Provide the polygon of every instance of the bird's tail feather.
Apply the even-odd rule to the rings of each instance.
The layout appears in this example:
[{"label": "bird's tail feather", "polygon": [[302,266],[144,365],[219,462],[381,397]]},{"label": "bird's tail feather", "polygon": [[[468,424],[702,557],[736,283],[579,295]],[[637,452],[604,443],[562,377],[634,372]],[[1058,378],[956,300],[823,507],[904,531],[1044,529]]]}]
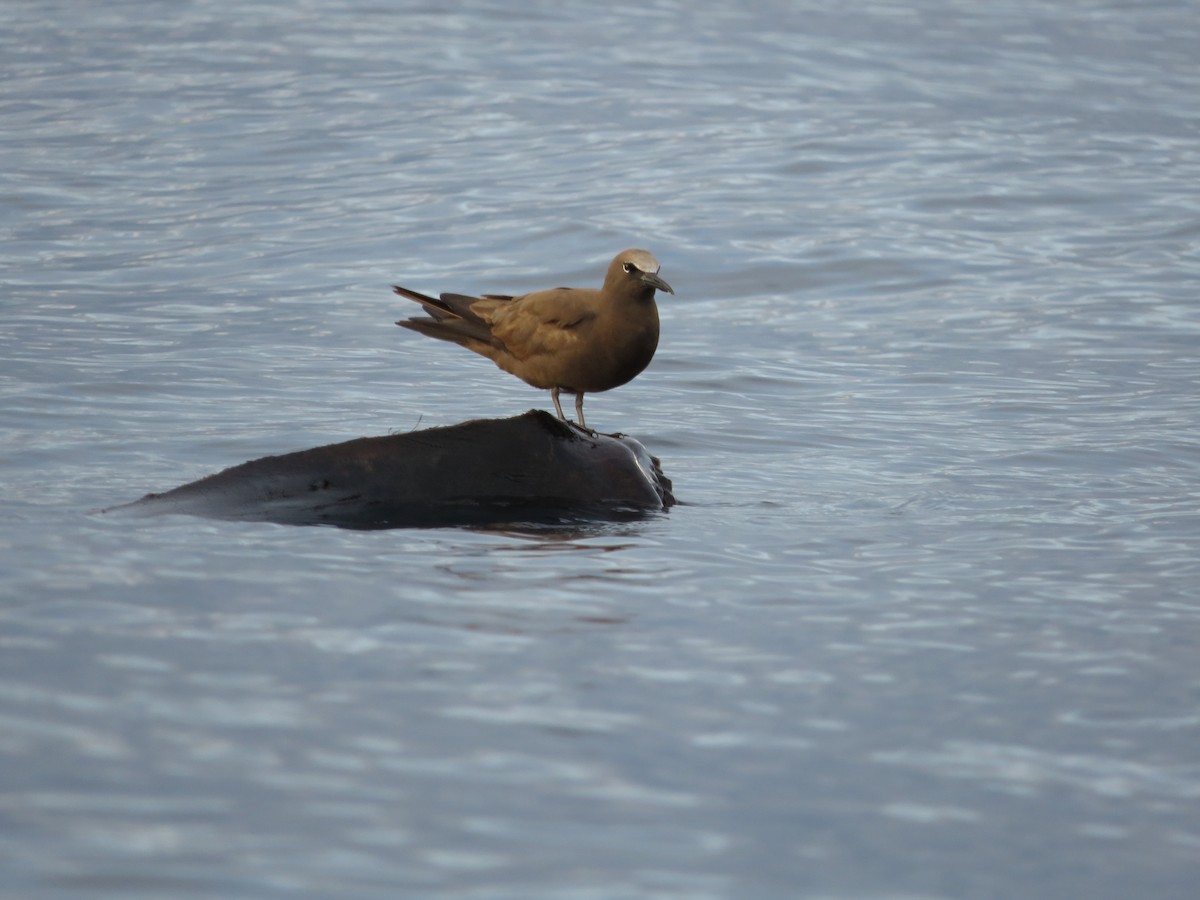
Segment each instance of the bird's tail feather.
[{"label": "bird's tail feather", "polygon": [[437,299],[397,285],[392,287],[395,293],[420,303],[430,317],[402,320],[395,323],[429,336],[462,344],[472,341],[479,341],[489,344],[494,343],[489,324],[471,309],[471,304],[478,302],[481,298],[455,294],[442,294]]},{"label": "bird's tail feather", "polygon": [[482,341],[488,344],[492,343],[486,335],[480,336],[469,324],[457,319],[413,318],[405,320],[398,320],[396,324],[427,336],[460,344],[466,346]]}]

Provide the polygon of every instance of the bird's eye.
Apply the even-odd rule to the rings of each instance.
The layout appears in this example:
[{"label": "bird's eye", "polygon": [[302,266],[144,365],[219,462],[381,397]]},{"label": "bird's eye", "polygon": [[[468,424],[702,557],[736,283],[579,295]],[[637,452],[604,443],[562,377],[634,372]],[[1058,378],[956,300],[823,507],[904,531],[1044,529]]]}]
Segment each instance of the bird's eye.
[{"label": "bird's eye", "polygon": [[635,270],[635,266],[630,262],[625,262],[623,265],[623,270],[627,273],[632,274]]}]

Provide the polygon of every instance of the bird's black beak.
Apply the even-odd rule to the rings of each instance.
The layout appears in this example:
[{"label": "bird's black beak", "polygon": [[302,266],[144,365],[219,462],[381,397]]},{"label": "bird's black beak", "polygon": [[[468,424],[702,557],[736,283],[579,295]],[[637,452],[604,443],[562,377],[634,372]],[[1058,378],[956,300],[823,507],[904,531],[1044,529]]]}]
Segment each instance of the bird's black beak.
[{"label": "bird's black beak", "polygon": [[655,273],[645,272],[641,272],[639,276],[642,282],[654,288],[673,294],[675,293],[669,284]]}]

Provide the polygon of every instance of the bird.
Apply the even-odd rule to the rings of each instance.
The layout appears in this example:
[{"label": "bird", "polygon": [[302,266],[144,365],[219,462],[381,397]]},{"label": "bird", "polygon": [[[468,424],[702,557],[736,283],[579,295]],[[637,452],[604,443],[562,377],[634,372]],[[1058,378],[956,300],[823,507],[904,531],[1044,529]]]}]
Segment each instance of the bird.
[{"label": "bird", "polygon": [[609,265],[601,289],[559,287],[515,296],[496,294],[469,295],[446,293],[433,297],[394,284],[394,293],[420,303],[428,315],[400,320],[396,324],[428,336],[457,343],[493,361],[498,367],[537,388],[549,390],[559,419],[568,421],[561,407],[560,392],[574,393],[578,425],[587,428],[583,412],[583,395],[606,391],[627,383],[647,368],[657,348],[660,326],[655,291],[675,292],[659,275],[660,264],[650,251],[634,248],[619,252]]}]

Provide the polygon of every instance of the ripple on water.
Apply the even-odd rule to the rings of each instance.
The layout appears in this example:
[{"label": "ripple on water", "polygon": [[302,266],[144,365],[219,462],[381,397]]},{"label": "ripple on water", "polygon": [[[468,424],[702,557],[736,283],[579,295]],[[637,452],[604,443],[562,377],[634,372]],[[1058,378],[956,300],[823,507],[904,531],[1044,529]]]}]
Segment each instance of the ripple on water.
[{"label": "ripple on water", "polygon": [[[467,2],[425,11],[348,0],[242,8],[215,0],[155,16],[118,4],[74,4],[65,17],[31,5],[0,4],[6,180],[0,444],[9,511],[0,535],[0,769],[12,882],[74,893],[373,893],[708,897],[811,894],[1186,896],[1195,881],[1198,416],[1195,102],[1197,19],[1189,4],[861,4],[852,16],[829,4],[643,4],[609,9],[602,40],[572,5],[518,10]],[[506,291],[595,282],[617,248],[650,246],[679,295],[662,299],[663,338],[653,365],[632,384],[588,401],[598,427],[629,432],[661,458],[682,505],[639,522],[366,533],[167,518],[139,528],[89,512],[256,458],[357,437],[546,407],[547,397],[452,347],[402,337],[392,281],[431,291]]]}]

